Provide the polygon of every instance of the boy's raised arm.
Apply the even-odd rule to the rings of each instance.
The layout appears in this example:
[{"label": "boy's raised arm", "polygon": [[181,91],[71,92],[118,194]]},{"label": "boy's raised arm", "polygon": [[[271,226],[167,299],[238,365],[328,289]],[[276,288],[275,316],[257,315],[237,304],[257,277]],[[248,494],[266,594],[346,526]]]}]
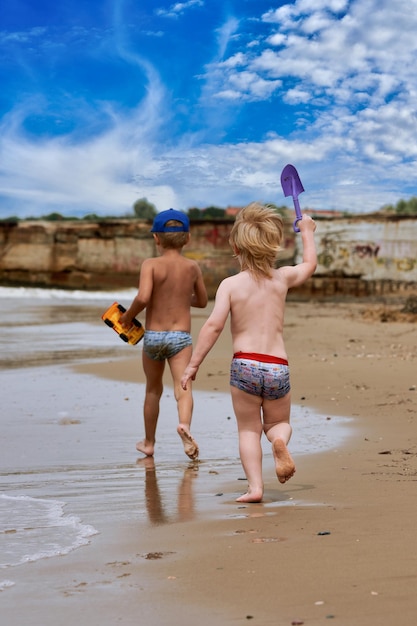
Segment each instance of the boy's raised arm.
[{"label": "boy's raised arm", "polygon": [[312,274],[315,270],[317,265],[317,255],[314,238],[314,233],[316,229],[316,224],[313,219],[308,216],[303,216],[307,218],[303,227],[299,226],[301,232],[303,243],[303,262],[309,265],[312,269]]},{"label": "boy's raised arm", "polygon": [[312,276],[317,266],[317,255],[314,237],[314,232],[316,229],[316,225],[313,219],[307,215],[303,215],[303,219],[299,221],[298,225],[300,229],[303,245],[303,261],[295,266],[285,268],[288,281],[288,288],[295,287],[301,285],[311,276]]}]

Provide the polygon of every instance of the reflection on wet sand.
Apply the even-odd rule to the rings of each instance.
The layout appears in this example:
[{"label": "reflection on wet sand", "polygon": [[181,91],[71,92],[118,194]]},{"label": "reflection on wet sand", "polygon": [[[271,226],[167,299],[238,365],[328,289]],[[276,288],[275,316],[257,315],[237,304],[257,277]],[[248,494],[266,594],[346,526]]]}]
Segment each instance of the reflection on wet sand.
[{"label": "reflection on wet sand", "polygon": [[145,457],[137,460],[136,465],[145,467],[145,501],[150,524],[159,525],[177,521],[181,522],[193,520],[195,513],[193,486],[193,482],[197,475],[198,471],[198,461],[191,462],[184,470],[182,478],[178,485],[176,514],[173,516],[166,513],[163,500],[159,486],[154,457]]}]

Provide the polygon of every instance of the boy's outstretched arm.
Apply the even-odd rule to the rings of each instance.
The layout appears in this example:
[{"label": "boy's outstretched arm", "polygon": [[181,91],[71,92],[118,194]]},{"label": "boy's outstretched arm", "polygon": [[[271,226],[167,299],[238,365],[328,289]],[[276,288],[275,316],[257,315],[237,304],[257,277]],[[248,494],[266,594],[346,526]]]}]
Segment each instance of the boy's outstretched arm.
[{"label": "boy's outstretched arm", "polygon": [[195,380],[199,366],[215,343],[223,329],[230,310],[230,301],[229,292],[223,281],[220,285],[217,291],[214,308],[209,317],[201,329],[191,359],[185,370],[181,380],[181,385],[184,390],[187,389],[187,384],[190,379]]}]

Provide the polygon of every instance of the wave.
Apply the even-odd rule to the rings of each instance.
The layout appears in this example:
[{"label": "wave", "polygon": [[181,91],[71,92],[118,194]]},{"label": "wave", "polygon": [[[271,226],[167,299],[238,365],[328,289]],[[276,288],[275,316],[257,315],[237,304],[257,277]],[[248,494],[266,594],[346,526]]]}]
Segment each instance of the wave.
[{"label": "wave", "polygon": [[24,495],[18,496],[11,496],[0,493],[0,569],[16,566],[46,558],[64,555],[80,547],[89,543],[89,538],[99,532],[90,525],[83,524],[79,518],[73,515],[69,515],[64,512],[65,502],[32,497]]},{"label": "wave", "polygon": [[95,301],[107,301],[112,298],[114,301],[125,300],[129,301],[133,299],[137,293],[137,289],[132,289],[104,291],[65,290],[67,289],[24,287],[10,287],[0,286],[0,297],[5,299],[12,298],[24,299],[25,298],[37,300],[49,300],[66,301],[70,300]]}]

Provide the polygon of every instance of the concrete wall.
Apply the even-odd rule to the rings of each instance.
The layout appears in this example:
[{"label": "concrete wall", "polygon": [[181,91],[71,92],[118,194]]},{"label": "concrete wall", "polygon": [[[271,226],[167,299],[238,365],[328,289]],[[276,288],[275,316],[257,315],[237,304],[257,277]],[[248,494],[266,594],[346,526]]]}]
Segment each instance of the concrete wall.
[{"label": "concrete wall", "polygon": [[357,218],[351,219],[319,221],[316,239],[319,252],[319,265],[316,274],[323,275],[340,275],[352,277],[359,277],[363,280],[387,280],[413,282],[417,282],[417,219],[391,220]]},{"label": "concrete wall", "polygon": [[[149,223],[131,220],[92,222],[19,222],[15,224],[0,223],[0,284],[55,286],[67,288],[104,289],[136,286],[143,259],[157,255]],[[319,220],[315,237],[318,250],[319,263],[315,276],[297,293],[311,295],[366,295],[413,289],[417,283],[417,218],[385,218],[381,216],[364,216],[354,218]],[[220,220],[201,221],[191,224],[191,242],[184,250],[185,255],[196,260],[201,266],[210,297],[213,297],[220,281],[225,277],[238,272],[238,265],[232,254],[228,241],[232,223]],[[291,222],[287,222],[285,247],[278,261],[282,266],[302,259],[301,236],[292,232]]]}]

